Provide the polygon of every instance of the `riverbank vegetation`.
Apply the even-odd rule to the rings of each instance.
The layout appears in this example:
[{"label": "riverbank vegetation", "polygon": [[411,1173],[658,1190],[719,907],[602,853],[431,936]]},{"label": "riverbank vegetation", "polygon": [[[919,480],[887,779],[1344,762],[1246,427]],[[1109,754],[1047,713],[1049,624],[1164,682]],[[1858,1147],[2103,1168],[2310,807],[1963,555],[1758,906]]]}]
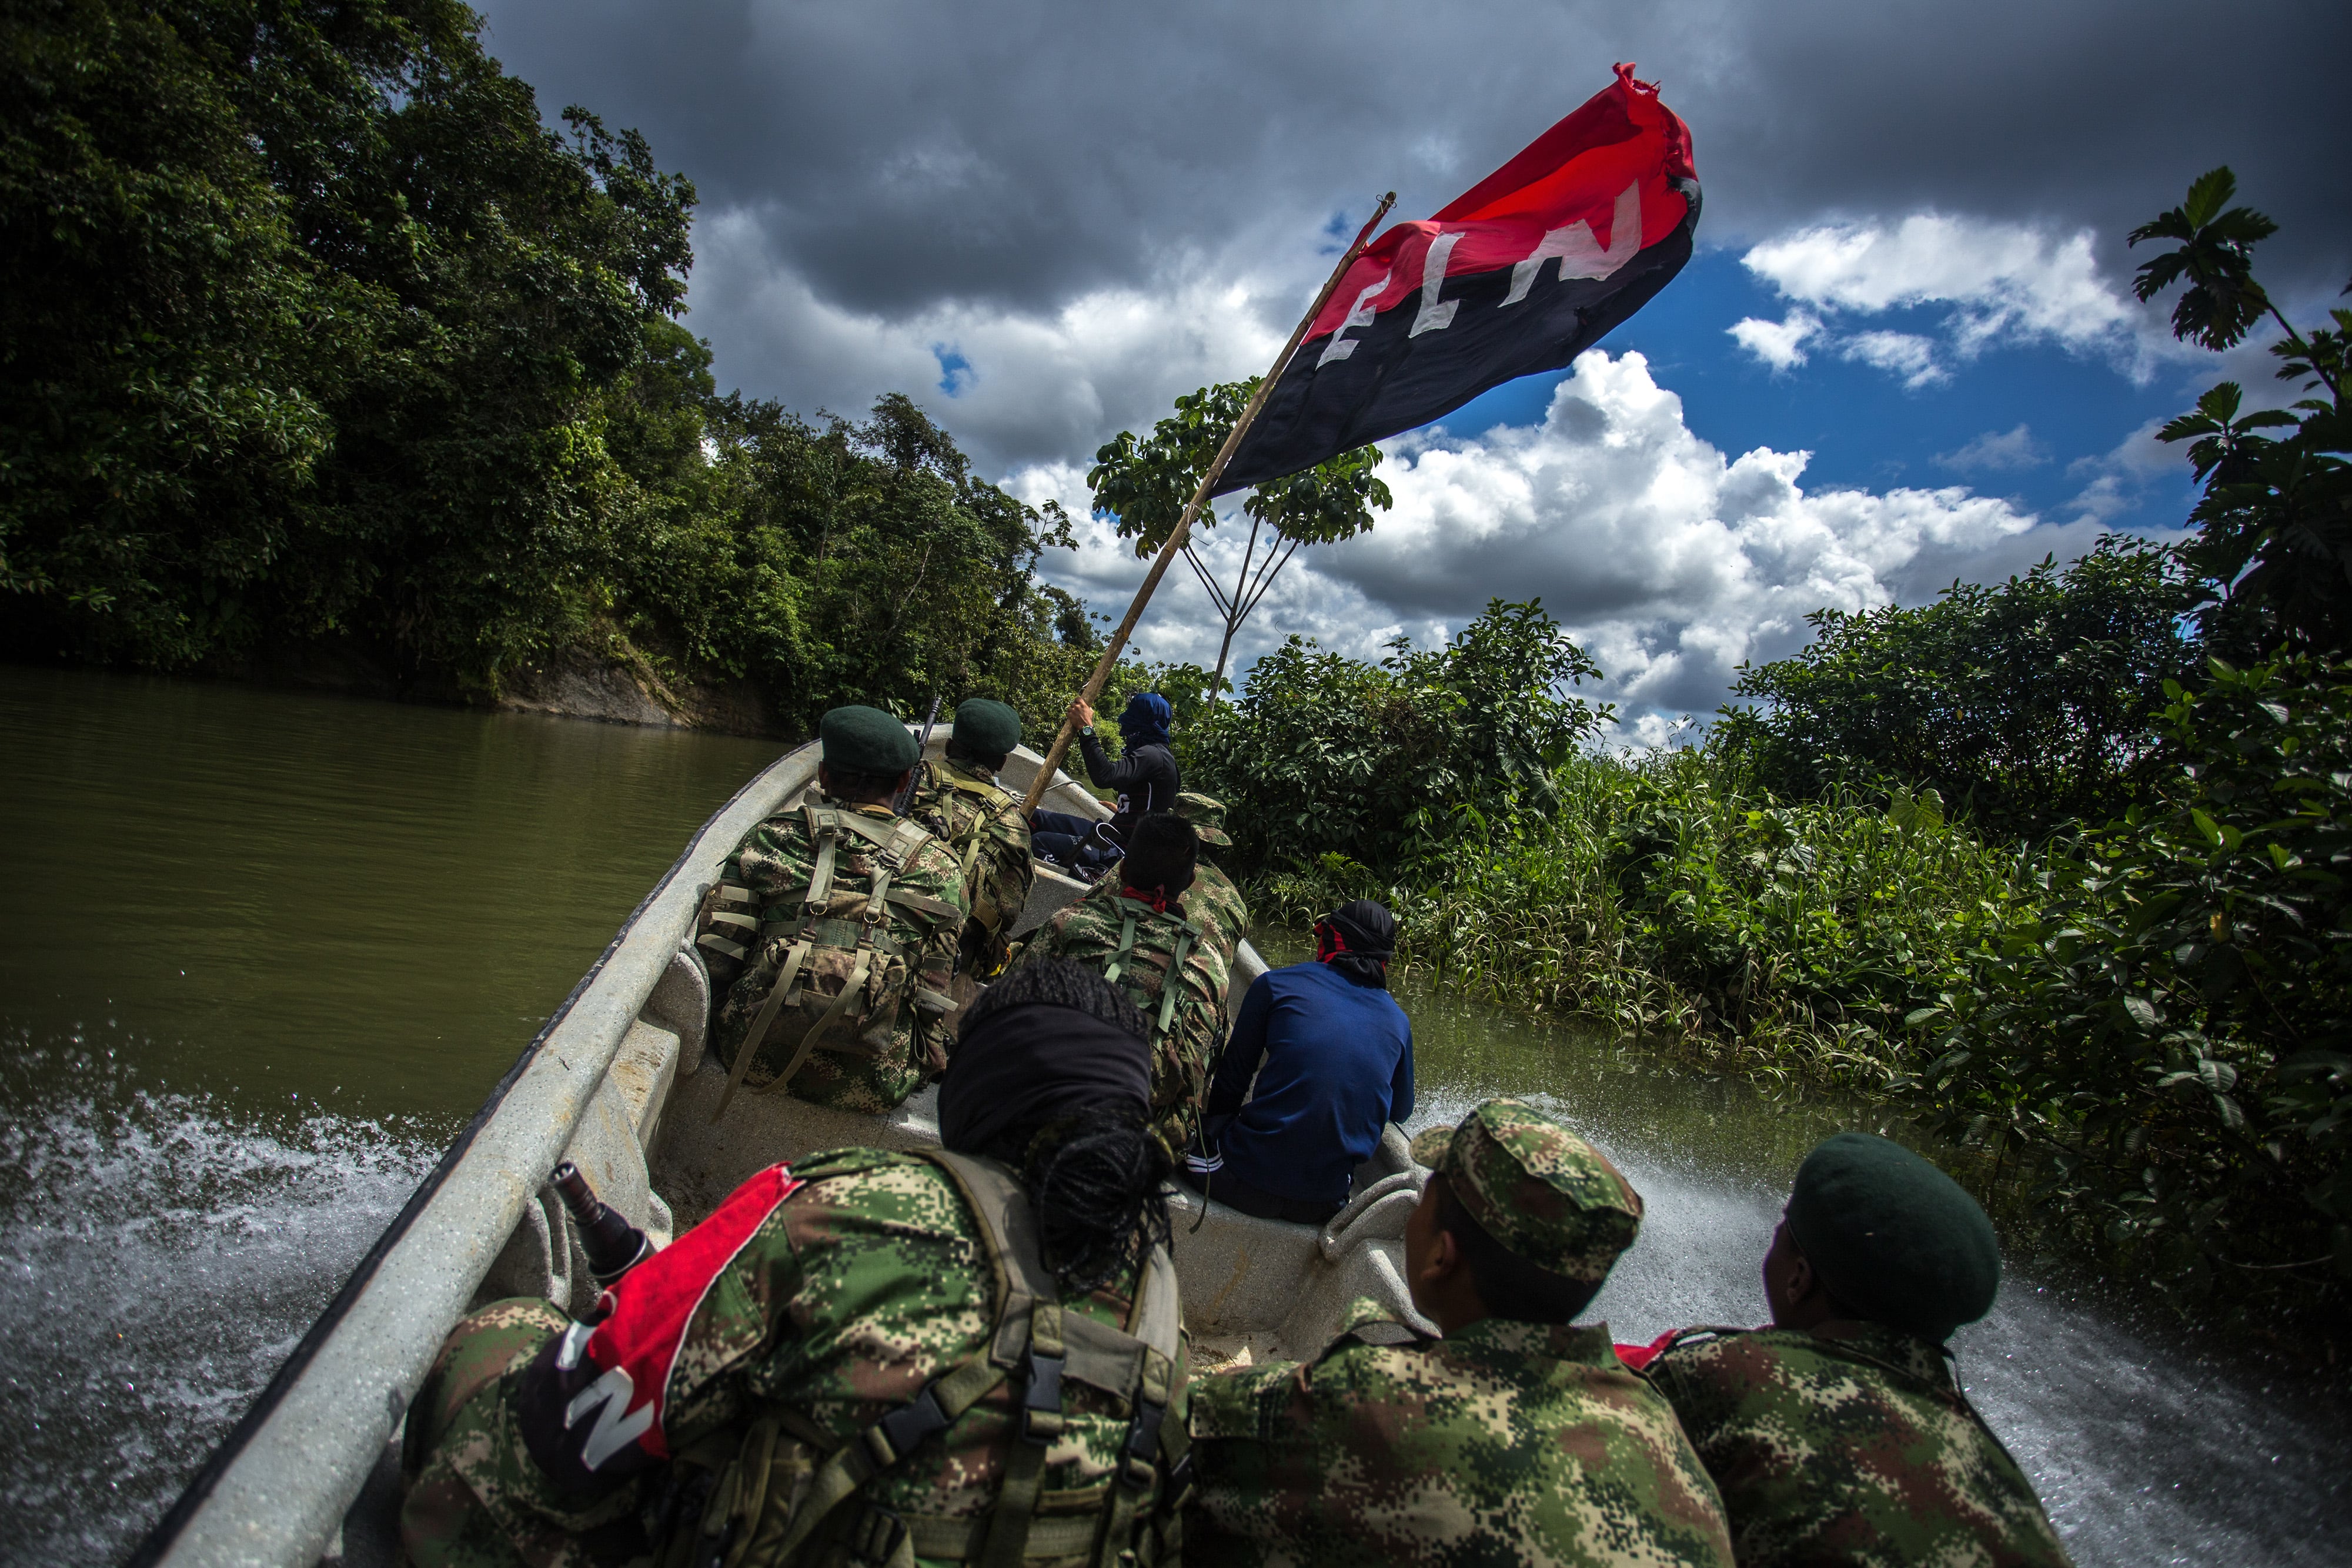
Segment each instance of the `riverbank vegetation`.
[{"label": "riverbank vegetation", "polygon": [[810,418],[715,387],[709,350],[682,326],[693,185],[659,167],[645,141],[574,107],[550,131],[530,89],[484,54],[477,15],[456,0],[56,0],[0,18],[0,653],[163,669],[226,669],[328,659],[375,668],[394,689],[491,698],[545,663],[575,654],[631,668],[657,696],[730,683],[748,689],[765,728],[799,735],[838,701],[877,700],[919,714],[930,694],[991,691],[1055,717],[1099,647],[1083,607],[1033,578],[1035,555],[1066,526],[975,476],[953,443],[903,396],[884,397],[865,419]]},{"label": "riverbank vegetation", "polygon": [[2242,388],[2223,382],[2160,434],[2185,445],[2204,493],[2179,545],[2114,537],[2069,566],[2050,562],[2000,585],[1958,585],[1927,607],[1816,614],[1809,647],[1748,671],[1702,745],[1626,756],[1594,748],[1605,714],[1572,693],[1597,671],[1537,606],[1497,603],[1446,646],[1358,663],[1295,641],[1256,665],[1245,692],[1184,737],[1192,777],[1233,806],[1238,849],[1273,919],[1302,922],[1346,896],[1382,897],[1402,920],[1402,956],[1443,982],[1508,1005],[1595,1019],[1669,1051],[1760,1079],[1833,1083],[1892,1100],[1978,1157],[1977,1180],[2061,1249],[2247,1330],[2344,1353],[2352,1265],[2352,504],[2340,379],[2352,311],[2307,334],[2287,326],[2252,276],[2252,246],[2271,231],[2217,170],[2136,238],[2176,243],[2140,272],[2144,298],[2185,283],[2174,324],[2184,339],[2227,349],[2264,320],[2288,329],[2273,350],[2298,402],[2248,413]]}]

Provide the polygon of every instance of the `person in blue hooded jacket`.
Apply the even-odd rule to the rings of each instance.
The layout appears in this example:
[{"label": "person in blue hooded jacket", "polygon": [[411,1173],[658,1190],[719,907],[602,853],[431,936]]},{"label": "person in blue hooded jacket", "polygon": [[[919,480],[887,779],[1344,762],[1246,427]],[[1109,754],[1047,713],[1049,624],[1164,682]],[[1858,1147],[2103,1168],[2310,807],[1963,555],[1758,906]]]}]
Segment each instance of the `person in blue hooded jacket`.
[{"label": "person in blue hooded jacket", "polygon": [[1117,791],[1116,810],[1108,824],[1070,813],[1037,810],[1032,816],[1034,854],[1068,868],[1091,871],[1118,861],[1137,821],[1147,814],[1171,810],[1181,787],[1181,773],[1170,745],[1171,706],[1165,698],[1152,692],[1132,695],[1118,722],[1125,755],[1113,763],[1094,732],[1094,710],[1082,699],[1072,701],[1067,715],[1077,727],[1077,738],[1088,777],[1097,788]]}]

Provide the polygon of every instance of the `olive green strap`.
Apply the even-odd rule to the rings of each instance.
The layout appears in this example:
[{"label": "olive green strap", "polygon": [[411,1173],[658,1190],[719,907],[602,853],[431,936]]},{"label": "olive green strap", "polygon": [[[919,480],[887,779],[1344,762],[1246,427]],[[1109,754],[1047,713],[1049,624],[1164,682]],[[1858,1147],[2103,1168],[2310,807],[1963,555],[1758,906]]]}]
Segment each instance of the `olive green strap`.
[{"label": "olive green strap", "polygon": [[1179,985],[1186,960],[1192,952],[1196,934],[1189,925],[1181,928],[1173,949],[1170,966],[1162,983],[1161,1003],[1153,1037],[1154,1042],[1169,1034],[1176,1003]]},{"label": "olive green strap", "polygon": [[[749,1030],[738,1052],[722,1095],[710,1118],[715,1124],[723,1114],[743,1082],[776,1016],[785,1001],[814,944],[812,939],[804,936],[790,946],[783,967]],[[795,1057],[793,1064],[797,1068],[799,1058]]]},{"label": "olive green strap", "polygon": [[1018,1568],[1027,1553],[1030,1530],[1050,1444],[1064,1431],[1060,1384],[1066,1349],[1063,1335],[1062,1309],[1058,1302],[1040,1301],[1033,1307],[1026,1380],[1020,1418],[981,1560],[982,1568]]},{"label": "olive green strap", "polygon": [[[961,1562],[981,1556],[992,1516],[984,1513],[960,1517],[914,1516],[904,1519],[913,1553],[922,1558]],[[1081,1556],[1093,1552],[1097,1525],[1094,1514],[1032,1520],[1027,1544],[1032,1560]]]},{"label": "olive green strap", "polygon": [[895,1409],[833,1453],[814,1476],[785,1534],[772,1553],[771,1561],[787,1563],[835,1509],[879,1474],[899,1463],[924,1440],[942,1431],[980,1399],[1004,1381],[1005,1374],[982,1354],[971,1357],[924,1388],[914,1400]]},{"label": "olive green strap", "polygon": [[1137,914],[1130,908],[1125,915],[1118,942],[1112,957],[1104,969],[1104,977],[1107,982],[1116,984],[1132,950],[1138,922]]},{"label": "olive green strap", "polygon": [[860,947],[850,976],[839,994],[815,1025],[805,1033],[786,1066],[766,1088],[780,1092],[783,1091],[819,1042],[845,1015],[853,1000],[863,989],[868,977],[874,954],[872,947]]},{"label": "olive green strap", "polygon": [[812,910],[829,903],[837,856],[837,845],[841,825],[838,814],[828,809],[804,805],[803,810],[808,831],[817,848],[817,857],[808,887],[803,895],[804,904]]}]

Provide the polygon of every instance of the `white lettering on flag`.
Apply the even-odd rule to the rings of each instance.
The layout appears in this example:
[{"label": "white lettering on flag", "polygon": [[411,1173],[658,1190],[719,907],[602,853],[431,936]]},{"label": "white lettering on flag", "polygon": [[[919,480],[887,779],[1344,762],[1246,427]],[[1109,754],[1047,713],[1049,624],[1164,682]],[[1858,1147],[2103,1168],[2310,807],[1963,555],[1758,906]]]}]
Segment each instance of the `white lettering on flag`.
[{"label": "white lettering on flag", "polygon": [[1449,326],[1458,307],[1457,301],[1441,301],[1440,297],[1451,252],[1462,236],[1462,230],[1437,236],[1432,243],[1425,257],[1420,310],[1408,336],[1417,336],[1424,331],[1444,329]]},{"label": "white lettering on flag", "polygon": [[1506,307],[1525,299],[1545,261],[1559,258],[1559,280],[1576,278],[1605,279],[1631,260],[1641,246],[1641,207],[1638,183],[1629,184],[1616,200],[1612,219],[1612,242],[1605,249],[1599,245],[1587,220],[1548,232],[1533,252],[1515,266],[1510,291],[1501,304]]},{"label": "white lettering on flag", "polygon": [[1370,325],[1376,317],[1370,302],[1387,287],[1391,275],[1385,272],[1362,290],[1317,362],[1318,369],[1334,361],[1350,358],[1359,342],[1345,336],[1352,329]]},{"label": "white lettering on flag", "polygon": [[626,1411],[634,1388],[628,1372],[616,1365],[572,1399],[563,1415],[567,1431],[587,1414],[595,1413],[598,1419],[583,1445],[582,1462],[592,1472],[649,1429],[655,1416],[655,1405],[651,1397],[635,1411]]}]

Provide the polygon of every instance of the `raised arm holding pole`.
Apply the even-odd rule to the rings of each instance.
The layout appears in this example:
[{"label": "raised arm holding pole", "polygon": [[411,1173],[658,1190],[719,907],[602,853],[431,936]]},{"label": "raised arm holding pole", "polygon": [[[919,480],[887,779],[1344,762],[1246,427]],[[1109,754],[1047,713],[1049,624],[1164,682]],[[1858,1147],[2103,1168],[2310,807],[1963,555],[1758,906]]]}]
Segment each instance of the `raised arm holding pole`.
[{"label": "raised arm holding pole", "polygon": [[[1091,709],[1140,616],[1178,552],[1184,547],[1192,522],[1210,496],[1227,462],[1281,377],[1299,344],[1346,273],[1371,239],[1375,229],[1395,201],[1395,193],[1385,193],[1375,212],[1343,255],[1213,460],[1150,568],[1079,695],[1079,702]],[[1024,814],[1034,812],[1066,753],[1076,727],[1066,712],[1055,738],[1030,786],[1023,808]]]}]

